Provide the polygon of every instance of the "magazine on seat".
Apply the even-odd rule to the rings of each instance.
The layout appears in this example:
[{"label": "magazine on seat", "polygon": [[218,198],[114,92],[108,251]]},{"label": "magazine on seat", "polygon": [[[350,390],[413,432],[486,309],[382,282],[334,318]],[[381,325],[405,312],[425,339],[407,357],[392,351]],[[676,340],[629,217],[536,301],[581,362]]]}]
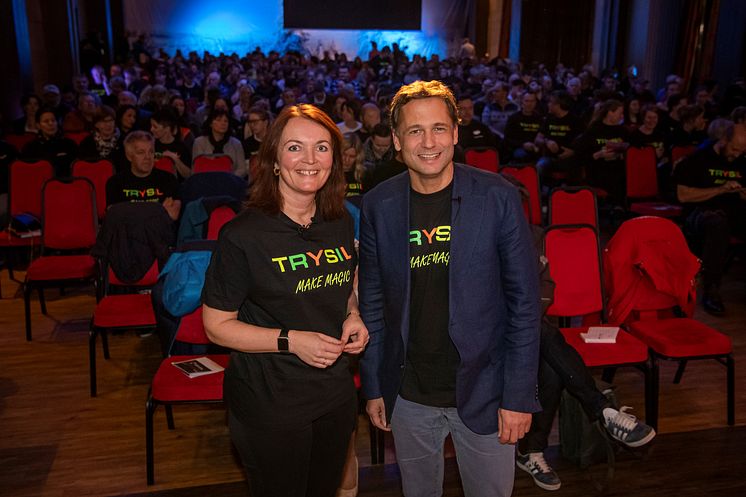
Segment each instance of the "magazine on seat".
[{"label": "magazine on seat", "polygon": [[589,327],[587,333],[579,333],[585,343],[616,343],[616,337],[620,327],[608,326],[592,326],[594,327]]},{"label": "magazine on seat", "polygon": [[193,378],[205,375],[217,373],[223,371],[224,367],[221,366],[207,357],[201,357],[182,361],[172,362],[171,364],[177,368],[190,378]]}]

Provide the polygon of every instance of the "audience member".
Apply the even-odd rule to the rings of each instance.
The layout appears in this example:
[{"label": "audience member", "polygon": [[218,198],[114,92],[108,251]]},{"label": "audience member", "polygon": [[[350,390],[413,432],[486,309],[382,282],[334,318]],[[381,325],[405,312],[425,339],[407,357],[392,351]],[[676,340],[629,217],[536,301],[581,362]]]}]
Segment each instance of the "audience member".
[{"label": "audience member", "polygon": [[21,154],[22,160],[31,161],[46,160],[52,164],[57,178],[70,176],[70,165],[77,155],[77,147],[75,143],[62,135],[54,110],[50,108],[42,107],[36,112],[36,119],[39,129],[38,136],[24,147]]}]

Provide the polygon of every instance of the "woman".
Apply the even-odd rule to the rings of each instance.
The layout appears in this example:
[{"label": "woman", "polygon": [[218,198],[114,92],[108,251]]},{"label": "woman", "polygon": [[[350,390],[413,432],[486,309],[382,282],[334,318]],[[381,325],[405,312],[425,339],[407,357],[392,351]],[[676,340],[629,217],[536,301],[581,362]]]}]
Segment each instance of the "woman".
[{"label": "woman", "polygon": [[630,142],[632,146],[640,148],[645,147],[653,147],[656,152],[656,156],[659,162],[665,161],[664,153],[665,151],[665,138],[662,132],[658,129],[659,117],[657,108],[653,105],[648,104],[641,110],[641,124],[637,129],[633,131],[630,137]]},{"label": "woman", "polygon": [[237,175],[242,177],[246,175],[245,158],[243,148],[240,141],[230,135],[230,119],[227,111],[222,109],[215,109],[210,112],[205,123],[206,134],[195,139],[192,151],[192,157],[195,159],[201,155],[223,154],[228,156],[232,159],[233,165],[233,172]]},{"label": "woman", "polygon": [[626,192],[625,185],[625,152],[629,142],[629,131],[622,125],[624,108],[620,101],[613,99],[599,104],[592,121],[585,133],[579,138],[578,147],[579,155],[588,161],[587,178],[591,185],[605,190],[609,195],[611,201],[619,204],[623,203]]},{"label": "woman", "polygon": [[154,112],[151,117],[151,127],[150,131],[155,139],[155,159],[158,160],[163,157],[168,157],[173,160],[178,179],[181,181],[192,175],[191,166],[191,153],[189,149],[182,140],[178,123],[177,117],[169,108]]},{"label": "woman", "polygon": [[189,111],[187,104],[183,97],[180,95],[172,95],[169,106],[171,110],[175,113],[179,130],[182,140],[187,147],[191,150],[193,146],[194,140],[199,127],[198,127]]},{"label": "woman", "polygon": [[250,178],[255,178],[257,173],[256,168],[258,164],[258,154],[261,144],[266,138],[269,129],[270,121],[270,116],[268,111],[262,107],[254,106],[249,110],[246,122],[243,127],[245,134],[247,127],[250,135],[244,139],[242,144],[245,157],[248,163],[249,173]]},{"label": "woman", "polygon": [[347,184],[346,197],[352,197],[359,196],[363,193],[362,184],[363,176],[366,170],[364,163],[365,156],[362,143],[356,133],[344,134],[342,145],[342,161],[346,184]]},{"label": "woman", "polygon": [[97,161],[103,159],[109,160],[116,168],[116,170],[120,170],[125,167],[127,162],[125,157],[122,143],[120,139],[120,132],[117,128],[115,122],[115,113],[113,109],[107,106],[101,106],[94,117],[94,131],[81,142],[78,149],[78,158],[90,161]]},{"label": "woman", "polygon": [[52,164],[56,177],[70,177],[70,166],[77,154],[77,147],[74,141],[62,136],[59,124],[53,109],[44,106],[36,112],[36,120],[39,130],[38,136],[24,147],[21,154],[21,159],[28,161],[46,160]]},{"label": "woman", "polygon": [[137,108],[133,105],[122,105],[118,107],[116,114],[116,123],[117,127],[120,131],[122,141],[131,131],[136,130],[137,118]]},{"label": "woman", "polygon": [[26,94],[21,99],[21,104],[23,111],[23,116],[13,121],[12,126],[13,134],[22,135],[25,133],[37,133],[39,129],[36,120],[36,113],[41,106],[41,102],[38,96],[34,94]]},{"label": "woman", "polygon": [[640,125],[641,117],[641,105],[639,99],[635,97],[631,97],[625,101],[624,120],[624,124],[630,132],[634,131]]},{"label": "woman", "polygon": [[344,209],[344,177],[341,164],[341,137],[334,124],[323,112],[310,105],[285,107],[272,127],[260,152],[258,176],[252,187],[248,209],[223,227],[206,279],[203,294],[204,325],[210,340],[234,350],[225,376],[224,393],[228,411],[231,436],[247,471],[252,496],[334,496],[341,475],[356,414],[355,393],[347,354],[360,354],[369,337],[359,314],[353,286],[356,265],[352,221]]}]

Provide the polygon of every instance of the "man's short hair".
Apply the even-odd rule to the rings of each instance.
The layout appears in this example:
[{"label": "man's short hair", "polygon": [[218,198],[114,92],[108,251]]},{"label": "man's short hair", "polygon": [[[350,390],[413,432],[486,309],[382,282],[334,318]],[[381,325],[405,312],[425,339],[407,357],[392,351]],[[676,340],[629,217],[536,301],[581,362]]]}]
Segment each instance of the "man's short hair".
[{"label": "man's short hair", "polygon": [[175,136],[178,136],[179,126],[178,118],[173,110],[169,108],[163,108],[158,110],[151,115],[151,120],[154,121],[164,127],[168,127]]},{"label": "man's short hair", "polygon": [[709,138],[714,141],[719,141],[725,138],[729,140],[733,134],[734,122],[725,118],[716,118],[709,125],[707,132]]},{"label": "man's short hair", "polygon": [[677,93],[670,96],[667,101],[666,104],[669,110],[669,111],[673,108],[679,105],[681,101],[686,99],[687,98],[684,94],[678,93]]},{"label": "man's short hair", "polygon": [[429,98],[437,98],[442,100],[445,104],[454,126],[458,124],[458,114],[457,107],[454,95],[448,87],[439,81],[434,80],[429,82],[417,81],[401,87],[392,100],[390,114],[391,126],[395,131],[399,123],[399,119],[401,110],[406,104],[413,100]]},{"label": "man's short hair", "polygon": [[562,90],[558,90],[550,93],[550,99],[554,100],[560,108],[560,109],[564,111],[568,111],[572,108],[573,102],[570,96],[566,91]]},{"label": "man's short hair", "polygon": [[154,145],[154,138],[151,133],[145,131],[137,130],[129,133],[124,140],[124,145],[125,151],[131,150],[135,143],[141,141],[147,141]]},{"label": "man's short hair", "polygon": [[371,135],[373,137],[377,136],[382,138],[386,138],[391,136],[391,127],[383,123],[377,123],[373,128]]},{"label": "man's short hair", "polygon": [[693,104],[691,105],[687,105],[681,108],[679,112],[679,118],[681,123],[685,123],[693,121],[699,116],[704,114],[704,109],[701,105]]}]

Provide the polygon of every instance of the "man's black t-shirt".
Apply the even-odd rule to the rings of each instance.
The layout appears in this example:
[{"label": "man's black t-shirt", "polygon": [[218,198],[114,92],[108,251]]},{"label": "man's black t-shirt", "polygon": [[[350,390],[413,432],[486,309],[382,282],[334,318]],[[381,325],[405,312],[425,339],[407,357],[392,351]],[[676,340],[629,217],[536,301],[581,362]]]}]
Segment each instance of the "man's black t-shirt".
[{"label": "man's black t-shirt", "polygon": [[107,181],[106,188],[107,205],[123,202],[162,202],[169,197],[178,200],[178,182],[174,176],[164,171],[154,168],[148,176],[144,177],[135,176],[129,168],[114,175]]},{"label": "man's black t-shirt", "polygon": [[537,114],[525,115],[521,112],[516,112],[509,117],[505,129],[505,143],[509,150],[520,149],[525,142],[533,142],[542,124],[542,118]]},{"label": "man's black t-shirt", "polygon": [[[676,167],[674,173],[674,179],[677,184],[695,188],[708,188],[720,186],[729,181],[736,181],[743,185],[746,177],[746,158],[741,157],[732,162],[728,162],[724,157],[714,151],[713,146],[708,146],[695,152],[681,161]],[[689,204],[693,207],[697,207],[706,210],[723,210],[730,218],[743,217],[746,203],[741,200],[738,192],[721,194],[706,201]]]},{"label": "man's black t-shirt", "polygon": [[406,399],[420,404],[437,407],[454,407],[456,403],[455,393],[457,368],[460,360],[458,353],[449,335],[449,269],[451,226],[452,185],[438,192],[426,195],[410,190],[410,230],[409,234],[411,291],[410,302],[410,323],[406,362],[400,395]]},{"label": "man's black t-shirt", "polygon": [[578,117],[570,113],[562,117],[557,117],[553,115],[548,115],[545,119],[540,131],[545,139],[555,141],[560,147],[571,148],[573,142],[582,131],[582,122]]},{"label": "man's black t-shirt", "polygon": [[[225,226],[222,230],[206,276],[202,297],[204,305],[223,311],[237,312],[239,321],[263,327],[319,332],[340,339],[353,283],[357,257],[354,248],[353,222],[348,215],[336,221],[315,220],[306,230],[283,214],[269,215],[255,208],[249,208]],[[318,369],[306,364],[294,354],[233,352],[225,381],[225,397],[231,412],[241,420],[270,419],[278,425],[293,420],[317,417],[349,400],[355,393],[345,354],[328,369]]]},{"label": "man's black t-shirt", "polygon": [[498,147],[498,142],[497,137],[490,131],[489,127],[478,121],[472,120],[469,124],[463,125],[459,125],[458,130],[458,144],[463,150],[474,147]]}]

